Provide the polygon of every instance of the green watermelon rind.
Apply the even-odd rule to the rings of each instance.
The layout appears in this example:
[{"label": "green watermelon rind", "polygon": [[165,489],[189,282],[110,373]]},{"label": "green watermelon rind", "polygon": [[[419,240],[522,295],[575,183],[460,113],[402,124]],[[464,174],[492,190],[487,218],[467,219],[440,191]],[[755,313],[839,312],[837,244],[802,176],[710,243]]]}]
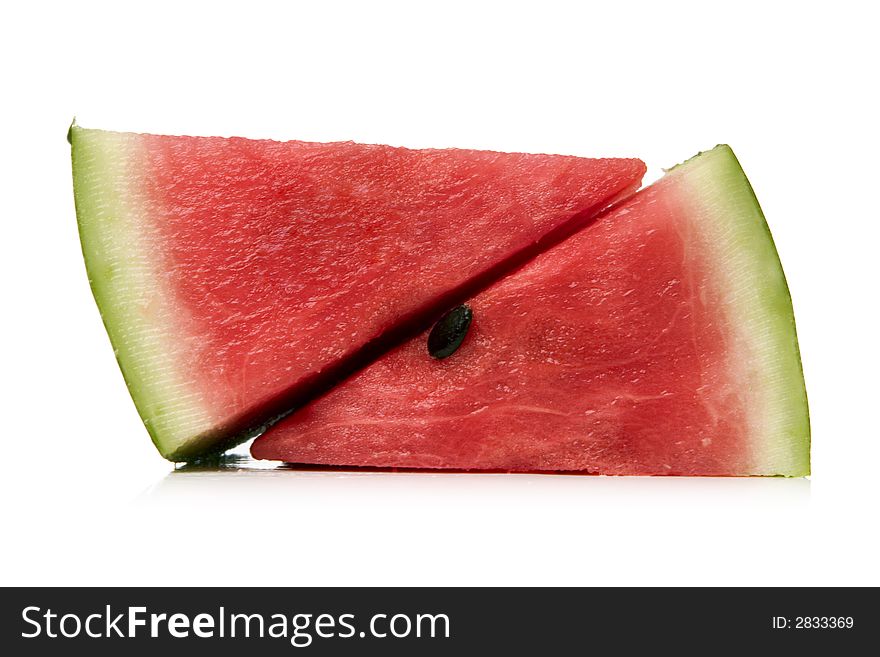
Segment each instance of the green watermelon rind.
[{"label": "green watermelon rind", "polygon": [[810,474],[810,426],[807,396],[790,291],[772,235],[753,189],[732,149],[726,145],[720,145],[669,170],[664,180],[681,187],[699,215],[707,218],[703,229],[708,238],[709,260],[715,266],[719,284],[726,300],[726,315],[737,339],[733,356],[738,361],[749,387],[749,431],[752,455],[749,472],[756,475],[800,477]]},{"label": "green watermelon rind", "polygon": [[192,428],[207,424],[207,413],[175,368],[175,362],[169,352],[173,347],[168,338],[178,332],[148,316],[150,304],[161,303],[160,282],[149,259],[151,251],[137,219],[139,212],[136,180],[138,173],[134,164],[138,147],[135,135],[80,128],[74,124],[67,135],[71,144],[74,196],[79,234],[90,285],[118,363],[138,412],[158,451],[169,460],[180,461],[229,448],[231,444],[216,444],[216,436],[204,435],[192,441]]}]

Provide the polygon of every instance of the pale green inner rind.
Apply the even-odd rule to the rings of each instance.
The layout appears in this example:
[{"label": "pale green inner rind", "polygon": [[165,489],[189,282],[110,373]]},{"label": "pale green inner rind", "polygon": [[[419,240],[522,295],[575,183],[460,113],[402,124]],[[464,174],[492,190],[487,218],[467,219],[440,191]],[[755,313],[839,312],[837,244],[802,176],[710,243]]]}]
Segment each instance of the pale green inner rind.
[{"label": "pale green inner rind", "polygon": [[696,157],[670,171],[667,177],[678,183],[695,210],[695,215],[706,220],[700,227],[710,253],[707,260],[718,278],[727,311],[727,320],[732,330],[732,365],[739,369],[739,384],[749,386],[747,414],[751,456],[748,474],[795,476],[810,474],[810,432],[808,408],[791,300],[785,276],[768,226],[751,186],[731,149],[723,145]]},{"label": "pale green inner rind", "polygon": [[215,424],[191,383],[181,374],[185,364],[177,352],[175,340],[181,339],[179,327],[175,327],[175,312],[162,288],[150,256],[156,252],[151,246],[144,209],[148,206],[139,183],[139,139],[137,135],[83,129],[73,125],[70,132],[76,209],[82,247],[90,284],[120,367],[138,411],[160,453],[171,460],[180,460],[205,447],[206,435]]}]

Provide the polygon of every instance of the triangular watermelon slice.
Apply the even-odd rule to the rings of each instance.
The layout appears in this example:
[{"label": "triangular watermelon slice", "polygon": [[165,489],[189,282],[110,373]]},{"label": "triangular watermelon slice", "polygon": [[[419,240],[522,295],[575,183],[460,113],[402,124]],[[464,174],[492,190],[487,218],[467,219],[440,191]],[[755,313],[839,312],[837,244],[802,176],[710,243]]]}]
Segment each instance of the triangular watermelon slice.
[{"label": "triangular watermelon slice", "polygon": [[423,325],[454,298],[465,294],[577,227],[611,203],[637,189],[645,168],[639,160],[497,153],[468,150],[416,150],[349,143],[327,144],[161,136],[88,130],[73,126],[70,132],[76,205],[84,255],[93,291],[134,401],[159,451],[170,460],[184,460],[228,447],[394,342]]},{"label": "triangular watermelon slice", "polygon": [[460,349],[441,361],[428,356],[426,334],[409,341],[269,430],[251,446],[254,457],[315,464],[418,468],[484,469],[510,471],[579,471],[618,475],[805,475],[809,473],[809,420],[790,297],[774,244],[751,188],[731,150],[722,145],[683,164],[588,227],[469,300],[473,321]]}]

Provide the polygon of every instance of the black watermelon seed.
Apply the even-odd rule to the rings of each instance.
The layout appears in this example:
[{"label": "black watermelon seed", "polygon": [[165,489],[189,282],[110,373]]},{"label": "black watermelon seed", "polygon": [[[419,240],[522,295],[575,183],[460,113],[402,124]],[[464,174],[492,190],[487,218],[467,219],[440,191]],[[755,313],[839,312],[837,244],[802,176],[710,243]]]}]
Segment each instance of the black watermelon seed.
[{"label": "black watermelon seed", "polygon": [[466,305],[461,305],[448,312],[439,319],[430,332],[427,343],[429,355],[437,359],[442,359],[451,355],[459,348],[467,334],[473,315],[472,310]]}]

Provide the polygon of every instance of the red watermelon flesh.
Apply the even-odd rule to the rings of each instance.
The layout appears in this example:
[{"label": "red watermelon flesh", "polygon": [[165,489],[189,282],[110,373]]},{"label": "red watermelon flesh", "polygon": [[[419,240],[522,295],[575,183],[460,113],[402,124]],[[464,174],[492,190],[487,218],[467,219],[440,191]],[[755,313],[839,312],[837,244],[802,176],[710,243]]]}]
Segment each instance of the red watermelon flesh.
[{"label": "red watermelon flesh", "polygon": [[272,428],[251,446],[254,457],[312,464],[517,471],[578,471],[616,475],[803,475],[809,472],[809,423],[790,299],[775,248],[750,186],[729,147],[720,147],[686,162],[591,225],[469,300],[474,320],[460,349],[442,361],[428,356],[425,334],[409,341]]},{"label": "red watermelon flesh", "polygon": [[420,150],[348,143],[327,144],[196,137],[171,137],[71,128],[75,196],[83,250],[92,288],[134,401],[157,447],[168,459],[185,460],[229,446],[272,417],[287,410],[390,343],[425,324],[454,297],[472,292],[507,266],[525,258],[638,187],[645,165],[634,159],[599,159],[462,150]]}]

